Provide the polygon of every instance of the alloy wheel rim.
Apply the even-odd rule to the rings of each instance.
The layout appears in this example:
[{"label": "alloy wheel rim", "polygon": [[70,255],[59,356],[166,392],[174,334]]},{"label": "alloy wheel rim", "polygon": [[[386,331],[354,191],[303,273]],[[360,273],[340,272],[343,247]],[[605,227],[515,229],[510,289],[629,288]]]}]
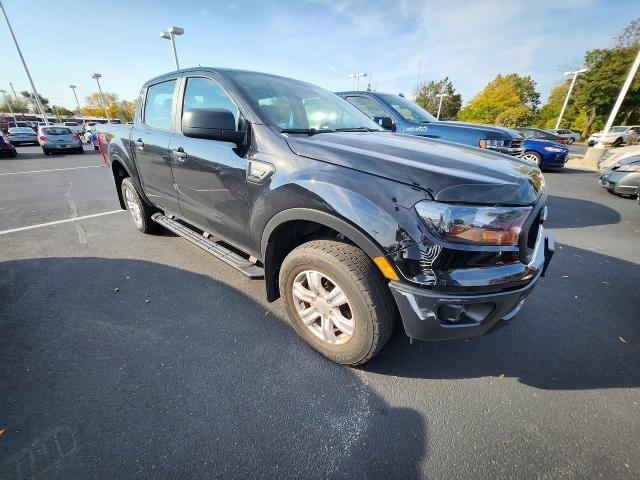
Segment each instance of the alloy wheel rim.
[{"label": "alloy wheel rim", "polygon": [[521,157],[524,160],[537,164],[538,160],[536,156],[531,154],[526,154]]},{"label": "alloy wheel rim", "polygon": [[344,344],[352,338],[355,328],[355,322],[353,316],[353,311],[348,298],[338,284],[326,275],[315,270],[304,270],[295,277],[292,287],[293,298],[296,310],[303,323],[315,337],[328,344],[335,345]]},{"label": "alloy wheel rim", "polygon": [[125,196],[128,209],[136,225],[141,225],[142,221],[140,208],[134,198],[133,194],[130,189],[126,188],[125,191]]}]

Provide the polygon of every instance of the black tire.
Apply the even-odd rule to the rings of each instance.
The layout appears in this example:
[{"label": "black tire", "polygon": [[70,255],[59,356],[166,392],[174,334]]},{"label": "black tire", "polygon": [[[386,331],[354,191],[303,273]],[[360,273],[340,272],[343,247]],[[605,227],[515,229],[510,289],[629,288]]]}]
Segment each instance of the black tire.
[{"label": "black tire", "polygon": [[[158,232],[160,229],[160,225],[153,221],[151,216],[158,211],[155,208],[148,204],[141,198],[129,177],[123,179],[121,186],[123,198],[125,201],[125,205],[131,216],[132,222],[137,229],[146,234],[150,234]],[[139,216],[139,218],[130,207],[128,201],[131,201],[137,205]],[[127,193],[127,192],[131,193],[130,198]]]},{"label": "black tire", "polygon": [[79,148],[77,151],[78,154],[84,154],[84,150],[83,148]]},{"label": "black tire", "polygon": [[44,154],[44,155],[48,155],[50,154],[49,150],[48,150],[44,148],[42,150]]},{"label": "black tire", "polygon": [[618,147],[622,145],[624,143],[622,138],[620,137],[613,142],[612,146],[614,147]]},{"label": "black tire", "polygon": [[16,150],[12,150],[14,151],[10,152],[9,156],[13,158],[17,157],[17,152]]},{"label": "black tire", "polygon": [[575,141],[576,140],[572,137],[568,137],[566,141],[566,144],[569,145],[573,144]]},{"label": "black tire", "polygon": [[[396,312],[395,305],[386,281],[372,261],[361,249],[347,243],[331,240],[316,240],[304,244],[296,248],[287,255],[280,270],[280,290],[291,324],[298,334],[317,351],[332,361],[344,365],[357,365],[364,364],[372,358],[384,347],[391,335],[394,327]],[[296,308],[297,301],[293,295],[293,284],[300,273],[312,270],[327,277],[344,292],[347,298],[353,324],[353,333],[346,343],[336,345],[321,340],[304,323]],[[333,329],[341,331],[334,323]]]},{"label": "black tire", "polygon": [[96,145],[94,145],[93,149],[94,147],[94,150],[99,150],[99,147]]}]

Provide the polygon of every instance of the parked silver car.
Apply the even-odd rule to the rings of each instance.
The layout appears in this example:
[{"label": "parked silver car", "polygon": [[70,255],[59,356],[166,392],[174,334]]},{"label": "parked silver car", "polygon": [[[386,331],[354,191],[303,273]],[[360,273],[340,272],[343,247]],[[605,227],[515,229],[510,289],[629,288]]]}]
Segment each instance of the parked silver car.
[{"label": "parked silver car", "polygon": [[32,128],[26,127],[12,127],[8,129],[7,137],[13,145],[18,145],[27,143],[34,144],[38,144],[38,141],[36,133]]},{"label": "parked silver car", "polygon": [[40,126],[38,129],[38,141],[45,155],[47,155],[55,151],[74,151],[78,153],[85,153],[80,138],[67,127],[49,126]]},{"label": "parked silver car", "polygon": [[548,129],[547,131],[554,134],[562,137],[567,139],[565,144],[569,145],[575,142],[580,140],[580,133],[567,129]]}]

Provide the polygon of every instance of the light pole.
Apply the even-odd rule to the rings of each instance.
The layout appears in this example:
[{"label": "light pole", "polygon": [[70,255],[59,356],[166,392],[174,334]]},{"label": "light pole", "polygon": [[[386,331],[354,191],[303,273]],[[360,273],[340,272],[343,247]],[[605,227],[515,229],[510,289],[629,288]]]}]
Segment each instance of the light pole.
[{"label": "light pole", "polygon": [[159,36],[164,39],[169,39],[171,42],[176,66],[176,70],[180,70],[175,42],[175,37],[184,34],[184,29],[178,27],[172,26],[166,31],[160,32]]},{"label": "light pole", "polygon": [[615,103],[612,111],[606,123],[596,147],[596,148],[604,149],[604,140],[613,124],[613,123],[621,105],[631,84],[640,65],[640,49],[631,68],[624,84]]},{"label": "light pole", "polygon": [[555,126],[555,129],[558,129],[560,125],[563,116],[566,108],[568,104],[569,99],[579,74],[587,72],[588,71],[587,67],[573,71],[565,72],[564,75],[566,76],[573,75],[573,77],[560,113]]},{"label": "light pole", "polygon": [[9,99],[7,97],[7,91],[3,89],[0,89],[0,93],[2,93],[6,102],[10,112],[13,117],[16,128],[18,126],[16,117],[11,107]]},{"label": "light pole", "polygon": [[110,119],[108,111],[101,88],[99,80],[101,78],[101,74],[97,73],[94,73],[91,78],[95,79],[97,83],[99,91],[99,93],[101,101],[107,120],[108,123],[110,123]]},{"label": "light pole", "polygon": [[435,96],[440,98],[439,103],[437,114],[437,119],[439,120],[440,117],[443,100],[443,98],[449,96],[449,94],[444,93],[440,93],[435,95]]},{"label": "light pole", "polygon": [[41,115],[43,116],[43,121],[48,125],[48,121],[43,107],[41,103],[40,98],[25,61],[14,33],[4,7],[0,0],[0,9],[2,12],[15,45],[20,58],[30,83],[33,91],[36,103]]},{"label": "light pole", "polygon": [[362,77],[366,77],[367,75],[367,73],[363,72],[359,73],[354,73],[349,75],[348,77],[356,80],[356,91],[359,91],[359,79]]},{"label": "light pole", "polygon": [[69,85],[69,86],[72,90],[77,103],[78,109],[78,111],[83,123],[83,127],[86,128],[86,122],[82,113],[81,109],[76,92],[76,90],[75,92],[76,86],[74,85]]}]

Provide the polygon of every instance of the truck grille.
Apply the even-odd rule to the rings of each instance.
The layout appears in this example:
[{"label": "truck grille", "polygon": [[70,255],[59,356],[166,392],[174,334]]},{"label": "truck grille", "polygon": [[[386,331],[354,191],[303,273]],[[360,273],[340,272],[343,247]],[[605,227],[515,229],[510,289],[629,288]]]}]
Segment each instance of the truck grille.
[{"label": "truck grille", "polygon": [[535,205],[531,215],[523,227],[520,237],[519,244],[520,260],[524,263],[528,263],[531,259],[532,254],[533,254],[540,229],[540,227],[544,220],[545,200],[542,196],[536,205]]},{"label": "truck grille", "polygon": [[512,140],[511,143],[510,147],[513,148],[523,149],[523,141],[520,139],[515,139],[517,140]]}]

